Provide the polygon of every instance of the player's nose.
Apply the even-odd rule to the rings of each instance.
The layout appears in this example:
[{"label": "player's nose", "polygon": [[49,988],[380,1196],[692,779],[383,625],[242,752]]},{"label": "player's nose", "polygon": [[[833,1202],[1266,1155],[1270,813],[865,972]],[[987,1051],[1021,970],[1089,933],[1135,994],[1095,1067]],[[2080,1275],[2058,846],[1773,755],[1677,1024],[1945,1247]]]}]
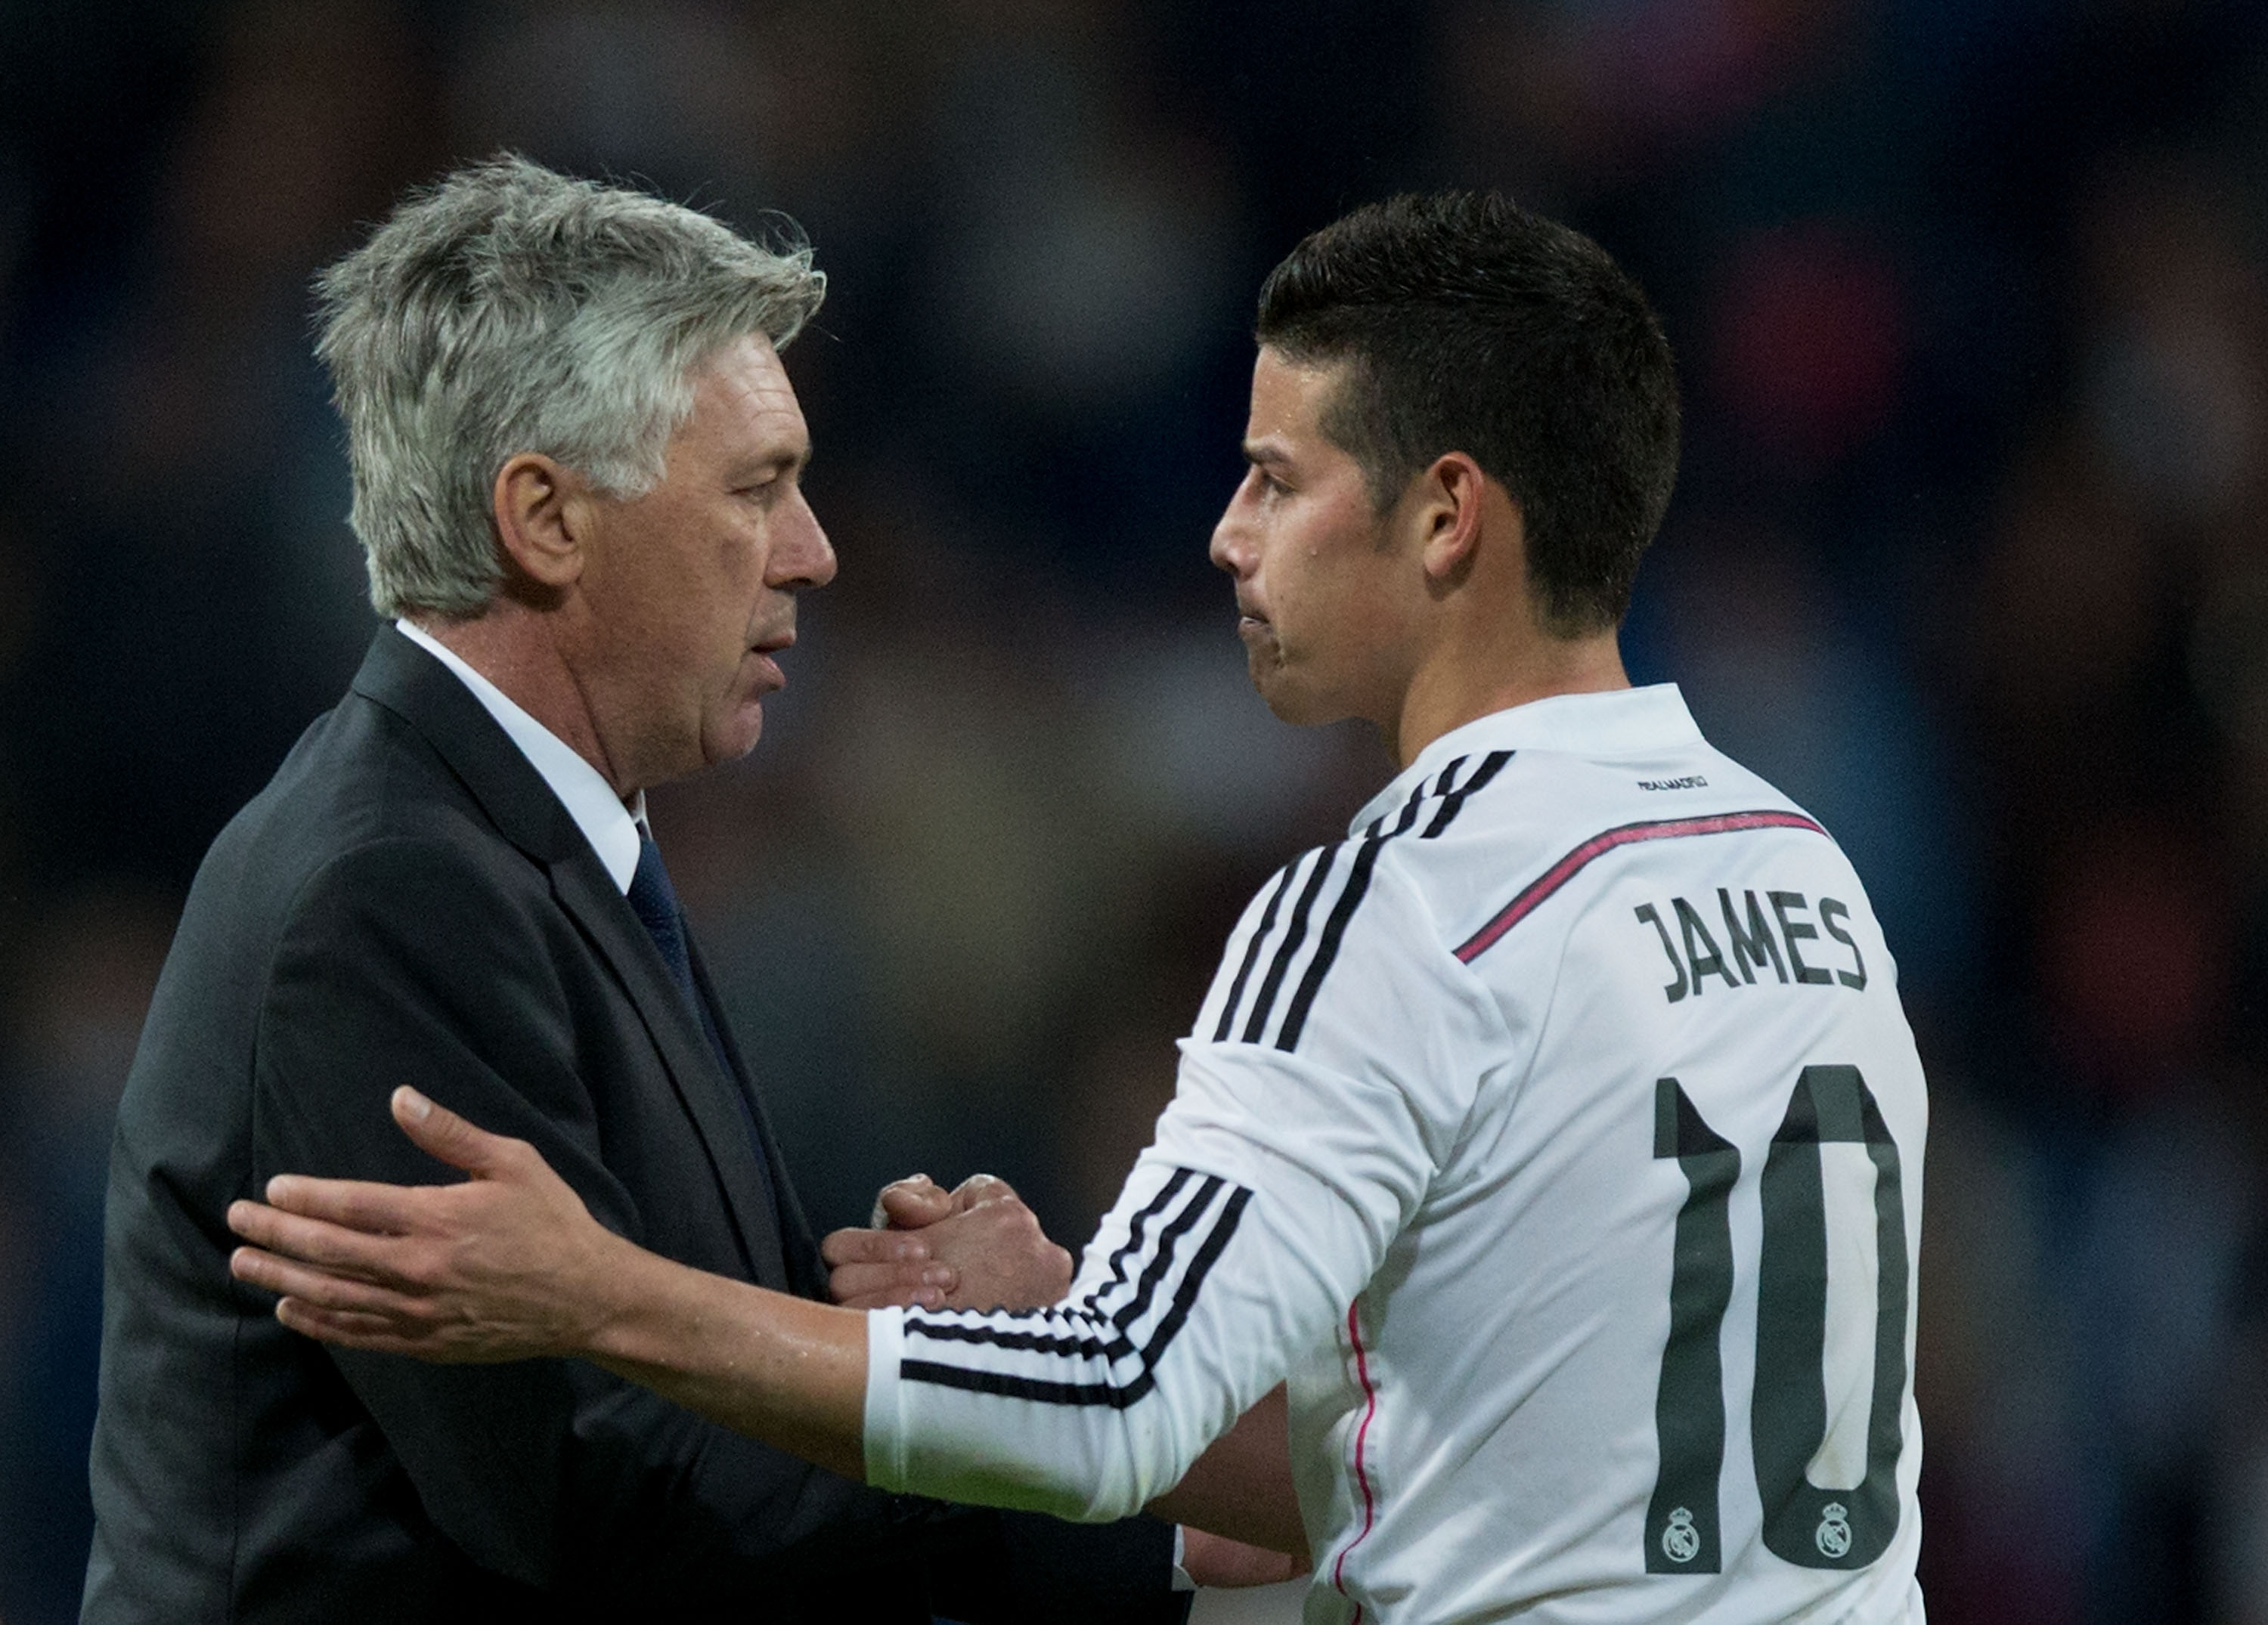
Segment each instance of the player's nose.
[{"label": "player's nose", "polygon": [[1239,504],[1233,496],[1212,531],[1207,555],[1214,566],[1241,579],[1250,574],[1258,556],[1250,532],[1239,512]]}]

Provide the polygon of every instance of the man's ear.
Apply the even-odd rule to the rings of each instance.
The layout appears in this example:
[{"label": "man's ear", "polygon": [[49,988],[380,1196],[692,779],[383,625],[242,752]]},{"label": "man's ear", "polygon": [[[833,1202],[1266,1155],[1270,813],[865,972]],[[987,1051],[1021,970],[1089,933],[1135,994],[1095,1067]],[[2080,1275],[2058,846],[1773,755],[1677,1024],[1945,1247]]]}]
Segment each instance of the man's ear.
[{"label": "man's ear", "polygon": [[585,562],[585,543],[588,513],[580,482],[558,462],[540,453],[522,452],[511,457],[498,471],[492,492],[492,515],[502,547],[518,571],[536,587],[556,592],[578,580]]},{"label": "man's ear", "polygon": [[1456,585],[1470,572],[1480,537],[1486,478],[1473,458],[1460,451],[1438,457],[1418,478],[1417,509],[1413,518],[1418,527],[1422,562],[1430,584],[1439,590]]}]

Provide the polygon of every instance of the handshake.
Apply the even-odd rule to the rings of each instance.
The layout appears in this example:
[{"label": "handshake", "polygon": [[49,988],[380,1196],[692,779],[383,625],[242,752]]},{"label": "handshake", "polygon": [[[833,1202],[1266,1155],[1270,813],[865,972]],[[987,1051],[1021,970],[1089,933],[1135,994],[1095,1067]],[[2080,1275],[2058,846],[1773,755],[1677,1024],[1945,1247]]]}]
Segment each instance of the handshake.
[{"label": "handshake", "polygon": [[[821,1254],[830,1269],[829,1295],[841,1305],[862,1310],[895,1306],[1023,1310],[1056,1304],[1067,1294],[1073,1276],[1073,1255],[1046,1236],[1035,1217],[1007,1182],[988,1173],[974,1175],[949,1192],[918,1173],[882,1188],[866,1228],[836,1230],[822,1241]],[[1294,1578],[1307,1568],[1300,1559],[1182,1525],[1181,1567],[1197,1585],[1210,1587],[1258,1586]],[[1264,1400],[1223,1445],[1226,1448],[1269,1450],[1288,1455],[1281,1388]],[[1197,1484],[1185,1506],[1169,1494],[1151,1508],[1162,1515],[1204,1515]]]},{"label": "handshake", "polygon": [[866,1229],[839,1229],[824,1239],[821,1252],[830,1269],[829,1293],[837,1305],[862,1310],[893,1306],[1031,1309],[1055,1304],[1067,1292],[1072,1277],[1072,1254],[1047,1238],[1034,1214],[1005,1181],[987,1174],[974,1175],[949,1192],[918,1173],[882,1188]]}]

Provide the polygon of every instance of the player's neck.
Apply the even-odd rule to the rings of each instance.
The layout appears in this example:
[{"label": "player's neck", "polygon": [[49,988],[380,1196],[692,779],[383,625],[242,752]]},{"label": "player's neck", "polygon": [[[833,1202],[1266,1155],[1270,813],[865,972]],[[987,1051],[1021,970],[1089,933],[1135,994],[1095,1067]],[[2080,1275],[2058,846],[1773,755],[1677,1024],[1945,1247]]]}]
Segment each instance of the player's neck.
[{"label": "player's neck", "polygon": [[1559,639],[1538,633],[1501,641],[1476,653],[1452,646],[1419,667],[1404,694],[1398,717],[1385,731],[1386,743],[1398,767],[1406,768],[1433,740],[1468,723],[1504,710],[1559,695],[1624,689],[1631,686],[1622,662],[1616,636],[1611,631],[1580,639]]}]

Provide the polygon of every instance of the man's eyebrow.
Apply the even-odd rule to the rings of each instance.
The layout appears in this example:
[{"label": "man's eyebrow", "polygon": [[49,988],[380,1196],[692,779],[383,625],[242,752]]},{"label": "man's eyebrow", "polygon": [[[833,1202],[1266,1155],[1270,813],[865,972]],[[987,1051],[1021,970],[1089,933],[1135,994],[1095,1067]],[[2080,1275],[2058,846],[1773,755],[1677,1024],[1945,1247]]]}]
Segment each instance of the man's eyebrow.
[{"label": "man's eyebrow", "polygon": [[813,447],[807,444],[794,452],[784,450],[752,456],[733,467],[732,476],[735,481],[757,474],[794,474],[799,477],[812,461]]},{"label": "man's eyebrow", "polygon": [[1279,447],[1267,442],[1245,441],[1241,447],[1246,461],[1255,466],[1266,465],[1281,466],[1291,461],[1288,453]]}]

